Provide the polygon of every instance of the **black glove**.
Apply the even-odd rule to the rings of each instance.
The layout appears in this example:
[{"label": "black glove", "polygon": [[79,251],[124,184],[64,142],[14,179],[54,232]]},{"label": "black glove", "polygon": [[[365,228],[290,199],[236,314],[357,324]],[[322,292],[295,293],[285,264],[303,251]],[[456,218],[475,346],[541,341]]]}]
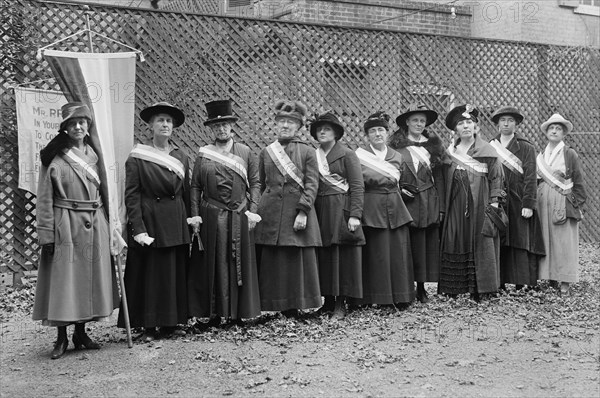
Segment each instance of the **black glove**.
[{"label": "black glove", "polygon": [[54,253],[54,243],[50,243],[48,244],[44,244],[42,247],[42,254],[49,255],[53,255]]}]

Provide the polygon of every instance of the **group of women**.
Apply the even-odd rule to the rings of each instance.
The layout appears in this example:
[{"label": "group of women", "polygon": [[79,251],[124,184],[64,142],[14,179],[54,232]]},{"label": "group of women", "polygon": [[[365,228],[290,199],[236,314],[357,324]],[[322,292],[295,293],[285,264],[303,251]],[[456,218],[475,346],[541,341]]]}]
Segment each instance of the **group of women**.
[{"label": "group of women", "polygon": [[[230,126],[237,119],[229,113],[214,115],[207,121],[215,135],[215,143],[201,149],[190,181],[188,156],[171,140],[173,129],[185,123],[184,112],[166,102],[156,103],[140,113],[153,135],[149,143],[136,145],[127,160],[125,200],[128,218],[128,251],[125,276],[131,326],[144,328],[143,341],[186,332],[176,326],[187,323],[190,317],[218,319],[223,316],[238,320],[268,311],[280,311],[286,316],[298,316],[299,310],[321,307],[319,311],[342,319],[347,306],[387,305],[405,308],[416,298],[427,303],[426,282],[438,282],[438,293],[453,297],[467,292],[477,301],[482,293],[496,292],[503,283],[521,283],[502,277],[500,259],[501,237],[508,225],[502,208],[508,208],[506,191],[519,191],[506,186],[505,169],[511,163],[479,135],[478,110],[469,104],[454,107],[445,118],[445,124],[455,135],[448,148],[436,134],[425,129],[439,118],[436,112],[421,105],[413,105],[395,119],[399,130],[390,134],[390,117],[382,111],[370,115],[364,123],[365,144],[353,151],[340,141],[346,129],[332,111],[317,115],[307,125],[317,149],[300,139],[301,129],[306,123],[307,108],[299,101],[279,101],[274,108],[275,140],[256,157],[243,145],[234,142]],[[88,131],[94,120],[85,103],[71,103],[63,106],[60,133],[41,152],[42,166],[37,208],[38,234],[42,248],[33,318],[59,330],[51,358],[61,358],[68,346],[66,326],[75,323],[74,347],[100,348],[86,333],[84,323],[108,317],[118,305],[109,248],[102,175],[96,166],[98,157]],[[559,115],[554,115],[540,126],[549,143],[537,159],[537,200],[528,201],[522,217],[535,213],[545,248],[536,277],[567,283],[577,281],[578,225],[586,198],[578,155],[562,141],[573,125]],[[124,327],[123,311],[119,312],[118,326]]]}]

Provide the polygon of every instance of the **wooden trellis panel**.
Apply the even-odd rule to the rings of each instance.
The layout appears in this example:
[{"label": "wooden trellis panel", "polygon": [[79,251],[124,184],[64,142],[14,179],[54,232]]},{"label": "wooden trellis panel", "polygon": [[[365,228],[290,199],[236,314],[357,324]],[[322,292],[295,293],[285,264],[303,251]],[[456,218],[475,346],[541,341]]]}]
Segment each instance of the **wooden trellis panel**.
[{"label": "wooden trellis panel", "polygon": [[[597,167],[600,149],[600,53],[598,49],[578,48],[338,27],[100,6],[93,6],[90,13],[92,28],[111,38],[124,42],[143,51],[147,62],[137,64],[135,104],[137,112],[156,101],[165,100],[184,108],[187,123],[176,131],[175,140],[194,159],[199,147],[211,141],[210,132],[202,124],[206,117],[204,103],[213,99],[232,98],[238,120],[234,128],[235,135],[257,152],[274,139],[272,105],[279,98],[299,99],[307,104],[311,113],[331,109],[337,113],[346,127],[345,141],[353,148],[364,142],[363,122],[369,114],[379,110],[386,110],[394,119],[410,102],[423,102],[442,116],[431,128],[449,143],[452,135],[444,126],[443,117],[452,106],[467,102],[477,105],[482,112],[481,133],[488,139],[496,134],[490,118],[495,109],[507,103],[519,107],[526,117],[519,130],[540,150],[546,144],[538,126],[556,110],[573,122],[576,132],[566,139],[578,152],[583,162],[590,199],[586,218],[581,226],[582,240],[597,241],[600,237],[600,171]],[[5,122],[14,116],[14,97],[9,84],[47,80],[28,85],[36,88],[58,90],[47,64],[35,60],[36,49],[84,28],[86,13],[80,5],[18,0],[14,5],[25,7],[36,45],[25,50],[18,62],[16,81],[9,81],[2,73],[2,129],[1,143],[0,230],[1,262],[14,271],[35,268],[38,250],[35,232],[35,197],[18,189],[17,132]],[[113,43],[95,41],[95,51],[107,52],[124,50]],[[89,51],[87,40],[71,41],[62,50]],[[149,133],[140,119],[136,118],[136,139],[146,140]],[[7,33],[0,26],[2,38]]]}]

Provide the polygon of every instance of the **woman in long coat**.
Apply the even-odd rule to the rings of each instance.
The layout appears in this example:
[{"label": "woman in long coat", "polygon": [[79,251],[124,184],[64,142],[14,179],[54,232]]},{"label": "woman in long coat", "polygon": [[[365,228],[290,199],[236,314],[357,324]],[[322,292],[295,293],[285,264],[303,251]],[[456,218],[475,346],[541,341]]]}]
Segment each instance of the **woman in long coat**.
[{"label": "woman in long coat", "polygon": [[586,190],[583,184],[583,172],[579,158],[575,150],[565,145],[563,139],[573,128],[572,123],[564,118],[559,114],[554,114],[541,125],[541,129],[548,139],[548,143],[544,151],[537,156],[538,173],[540,180],[538,187],[538,207],[541,223],[542,235],[546,250],[546,256],[540,260],[539,269],[539,279],[545,279],[561,283],[560,290],[564,293],[569,292],[569,284],[578,281],[579,246],[579,223],[583,216],[582,211],[587,198]]},{"label": "woman in long coat", "polygon": [[321,292],[325,298],[323,312],[333,311],[333,317],[339,319],[345,316],[345,297],[362,298],[362,247],[365,242],[360,220],[362,216],[364,196],[364,186],[360,163],[355,153],[338,141],[344,135],[344,128],[333,113],[325,113],[317,116],[310,126],[310,132],[313,138],[319,142],[319,147],[315,150],[319,167],[319,189],[315,204],[323,246],[317,249],[319,264],[319,276]]},{"label": "woman in long coat", "polygon": [[363,298],[359,300],[352,300],[352,304],[374,304],[395,305],[401,309],[407,307],[415,298],[414,275],[410,243],[409,224],[413,221],[401,197],[399,186],[400,176],[403,160],[400,154],[387,146],[389,123],[389,116],[381,111],[370,116],[363,125],[370,145],[355,150],[361,164],[365,188],[363,216],[362,222],[366,243],[363,247]]},{"label": "woman in long coat", "polygon": [[539,258],[545,254],[544,244],[541,238],[541,229],[537,207],[537,188],[536,155],[533,145],[516,130],[523,120],[523,116],[515,107],[500,107],[492,116],[492,121],[498,126],[499,134],[490,143],[498,153],[498,158],[502,162],[505,177],[506,205],[506,211],[508,218],[508,224],[500,252],[501,276],[502,288],[506,289],[505,283],[515,284],[517,290],[522,288],[526,285],[534,287],[537,283]]},{"label": "woman in long coat", "polygon": [[[160,102],[141,111],[140,116],[149,126],[152,132],[152,140],[148,145],[136,144],[126,162],[126,178],[125,199],[128,221],[128,251],[125,274],[125,283],[128,299],[131,327],[145,327],[145,332],[141,339],[146,343],[158,337],[158,333],[164,336],[184,332],[176,329],[176,325],[187,323],[187,301],[186,270],[189,253],[190,235],[187,220],[189,209],[189,162],[187,154],[175,146],[170,139],[174,129],[184,123],[184,115],[181,110],[165,102]],[[118,326],[124,328],[124,321],[120,311]]]},{"label": "woman in long coat", "polygon": [[446,117],[446,126],[455,132],[458,137],[448,148],[450,159],[446,172],[446,214],[443,228],[441,248],[442,256],[438,292],[452,296],[463,293],[470,293],[472,298],[478,301],[481,293],[494,293],[500,288],[499,249],[500,245],[499,225],[493,222],[501,219],[500,215],[499,202],[504,196],[502,167],[493,148],[479,136],[476,123],[479,111],[468,104],[455,107]]},{"label": "woman in long coat", "polygon": [[424,282],[439,282],[440,250],[439,228],[445,209],[445,193],[444,174],[442,168],[442,161],[445,155],[445,149],[439,136],[432,132],[428,132],[425,128],[437,120],[438,115],[435,111],[427,109],[424,105],[411,105],[405,112],[396,118],[399,130],[392,135],[389,145],[401,154],[403,160],[400,185],[404,201],[413,219],[410,225],[410,232],[415,281],[417,282],[417,299],[425,304],[428,300]]},{"label": "woman in long coat", "polygon": [[87,336],[84,323],[108,317],[119,302],[110,253],[108,219],[103,204],[107,202],[103,184],[104,176],[98,165],[98,157],[89,139],[88,129],[92,126],[92,115],[86,104],[74,102],[64,105],[61,110],[63,119],[58,134],[40,153],[42,165],[39,182],[36,210],[38,237],[42,247],[33,314],[33,320],[41,320],[45,326],[57,326],[58,337],[51,355],[52,359],[60,358],[68,348],[66,326],[75,323],[75,330],[72,338],[75,348],[99,349],[99,345]]},{"label": "woman in long coat", "polygon": [[258,207],[258,214],[263,218],[255,230],[259,268],[259,285],[262,311],[282,311],[285,316],[297,316],[299,309],[315,308],[321,305],[316,252],[316,248],[322,244],[314,203],[317,194],[319,181],[318,166],[315,151],[298,138],[299,130],[304,123],[306,108],[301,102],[280,101],[275,105],[277,140],[262,150],[259,156],[259,172],[262,193]]}]

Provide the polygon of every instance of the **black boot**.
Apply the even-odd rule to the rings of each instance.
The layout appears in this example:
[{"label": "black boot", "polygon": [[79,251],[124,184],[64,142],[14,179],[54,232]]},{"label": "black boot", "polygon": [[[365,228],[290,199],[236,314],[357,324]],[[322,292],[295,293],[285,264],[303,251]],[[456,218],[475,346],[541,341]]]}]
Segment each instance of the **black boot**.
[{"label": "black boot", "polygon": [[337,296],[335,302],[335,307],[332,315],[332,319],[340,320],[344,318],[346,314],[345,303],[345,297],[343,296]]},{"label": "black boot", "polygon": [[317,309],[317,314],[319,315],[333,312],[335,307],[335,297],[330,295],[327,295],[323,297],[325,298],[323,306],[318,310]]},{"label": "black boot", "polygon": [[417,295],[416,297],[418,301],[422,303],[426,303],[429,301],[426,290],[424,286],[424,282],[417,282]]},{"label": "black boot", "polygon": [[76,349],[78,350],[82,348],[82,346],[88,349],[100,349],[100,344],[96,343],[97,342],[92,341],[86,333],[85,328],[85,323],[75,323],[75,330],[72,337],[73,343]]},{"label": "black boot", "polygon": [[54,346],[53,350],[51,354],[51,359],[57,359],[61,357],[65,353],[68,346],[68,339],[66,330],[66,326],[58,326],[57,329],[57,339]]}]

